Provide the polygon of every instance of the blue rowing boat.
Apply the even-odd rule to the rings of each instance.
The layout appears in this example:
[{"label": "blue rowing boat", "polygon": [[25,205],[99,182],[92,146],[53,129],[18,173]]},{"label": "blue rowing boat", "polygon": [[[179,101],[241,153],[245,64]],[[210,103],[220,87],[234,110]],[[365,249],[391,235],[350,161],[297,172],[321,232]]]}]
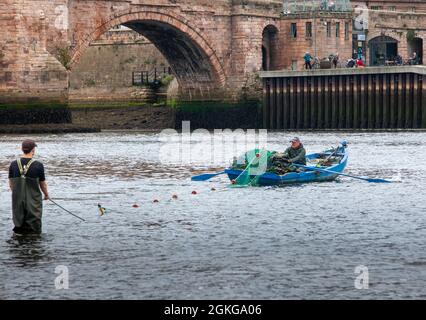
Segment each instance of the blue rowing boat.
[{"label": "blue rowing boat", "polygon": [[[297,170],[297,172],[289,172],[283,175],[279,175],[273,172],[267,172],[258,176],[250,175],[250,179],[256,179],[256,185],[265,186],[275,186],[298,183],[333,181],[345,170],[348,162],[348,152],[345,143],[334,150],[330,150],[320,153],[314,153],[306,156],[307,164],[308,168]],[[231,181],[235,181],[243,174],[244,170],[237,170],[230,168],[225,170],[225,172]],[[332,158],[333,162],[328,160]]]}]

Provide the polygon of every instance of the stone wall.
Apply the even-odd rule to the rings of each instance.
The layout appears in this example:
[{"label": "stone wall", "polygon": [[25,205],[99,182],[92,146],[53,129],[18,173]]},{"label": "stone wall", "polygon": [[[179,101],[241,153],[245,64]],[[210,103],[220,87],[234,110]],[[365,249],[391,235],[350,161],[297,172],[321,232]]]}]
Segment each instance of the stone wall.
[{"label": "stone wall", "polygon": [[[286,15],[281,21],[280,30],[283,35],[280,35],[281,45],[280,57],[278,59],[281,63],[279,69],[296,69],[299,70],[303,68],[304,64],[303,57],[307,51],[314,57],[318,57],[320,60],[327,57],[331,54],[339,53],[340,61],[351,58],[352,54],[352,17],[350,13],[328,14],[330,13],[318,13],[317,16],[310,14]],[[292,38],[291,31],[291,23],[295,23],[297,27],[297,36]],[[312,37],[307,36],[307,29],[306,24],[309,22],[312,26]],[[329,34],[327,31],[327,26],[328,22],[330,27]],[[339,24],[339,32],[336,33],[337,24]],[[349,29],[345,34],[345,27]],[[294,68],[294,61],[296,67]]]},{"label": "stone wall", "polygon": [[353,7],[361,5],[367,6],[370,8],[378,8],[384,11],[391,11],[393,10],[401,12],[409,12],[426,13],[426,2],[423,0],[370,0],[366,1],[358,0],[351,0]]},{"label": "stone wall", "polygon": [[67,96],[68,78],[67,71],[52,53],[57,44],[59,48],[62,43],[66,43],[66,32],[60,28],[55,28],[56,19],[61,14],[59,9],[67,6],[67,0],[40,1],[20,0],[1,0],[0,6],[0,102],[21,101],[27,101],[36,102],[40,100],[47,101],[65,101]]}]

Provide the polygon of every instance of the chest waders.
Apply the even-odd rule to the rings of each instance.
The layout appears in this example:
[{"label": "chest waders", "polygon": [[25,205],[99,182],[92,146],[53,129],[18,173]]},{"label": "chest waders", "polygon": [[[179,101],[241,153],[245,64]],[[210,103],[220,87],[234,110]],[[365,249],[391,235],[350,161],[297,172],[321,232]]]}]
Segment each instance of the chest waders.
[{"label": "chest waders", "polygon": [[12,183],[12,202],[13,220],[15,227],[14,231],[18,233],[41,233],[42,229],[42,195],[39,184],[39,178],[32,178],[26,177],[27,172],[34,161],[31,159],[27,165],[23,166],[19,158],[17,162],[20,174],[20,177],[11,179]]}]

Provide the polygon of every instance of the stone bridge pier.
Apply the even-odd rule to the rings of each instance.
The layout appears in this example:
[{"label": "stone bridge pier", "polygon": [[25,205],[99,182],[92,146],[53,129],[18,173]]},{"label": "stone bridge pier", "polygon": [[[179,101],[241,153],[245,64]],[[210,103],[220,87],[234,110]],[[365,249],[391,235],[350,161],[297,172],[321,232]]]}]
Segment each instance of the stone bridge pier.
[{"label": "stone bridge pier", "polygon": [[260,83],[256,75],[262,67],[262,49],[263,33],[266,27],[271,26],[278,30],[283,1],[257,0],[58,0],[2,0],[0,6],[0,102],[33,101],[39,102],[52,101],[67,101],[69,76],[90,44],[114,26],[124,25],[140,33],[148,39],[159,49],[170,64],[179,83],[180,91],[179,98],[186,101],[221,100],[236,101],[256,95],[256,83]]}]

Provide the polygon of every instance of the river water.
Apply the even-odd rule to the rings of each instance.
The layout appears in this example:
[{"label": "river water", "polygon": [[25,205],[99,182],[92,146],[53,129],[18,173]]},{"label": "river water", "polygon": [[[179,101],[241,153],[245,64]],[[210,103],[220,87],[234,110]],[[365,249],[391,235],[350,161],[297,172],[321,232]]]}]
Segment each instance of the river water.
[{"label": "river water", "polygon": [[[343,177],[334,182],[317,183],[276,188],[229,188],[226,177],[220,176],[208,182],[191,182],[190,177],[195,173],[224,168],[236,153],[221,150],[215,163],[182,163],[176,160],[165,161],[158,153],[165,143],[156,133],[118,132],[105,132],[97,134],[44,135],[32,136],[39,144],[37,158],[45,163],[52,197],[64,207],[88,220],[83,223],[48,202],[44,206],[44,232],[41,237],[18,239],[12,237],[10,192],[7,187],[7,171],[9,163],[17,157],[23,136],[0,136],[0,244],[0,299],[321,299],[369,299],[426,298],[426,161],[426,132],[366,133],[323,132],[319,133],[268,133],[269,149],[282,150],[293,135],[300,135],[309,151],[321,151],[346,138],[349,142],[350,157],[347,172],[351,174],[392,179],[392,184],[374,184]],[[69,290],[60,290],[55,285],[56,276],[64,276],[64,266],[68,271]],[[364,286],[368,275],[369,288],[359,289],[355,268],[361,267]],[[99,203],[108,210],[101,218],[97,207]],[[190,146],[204,144],[199,139]]]}]

